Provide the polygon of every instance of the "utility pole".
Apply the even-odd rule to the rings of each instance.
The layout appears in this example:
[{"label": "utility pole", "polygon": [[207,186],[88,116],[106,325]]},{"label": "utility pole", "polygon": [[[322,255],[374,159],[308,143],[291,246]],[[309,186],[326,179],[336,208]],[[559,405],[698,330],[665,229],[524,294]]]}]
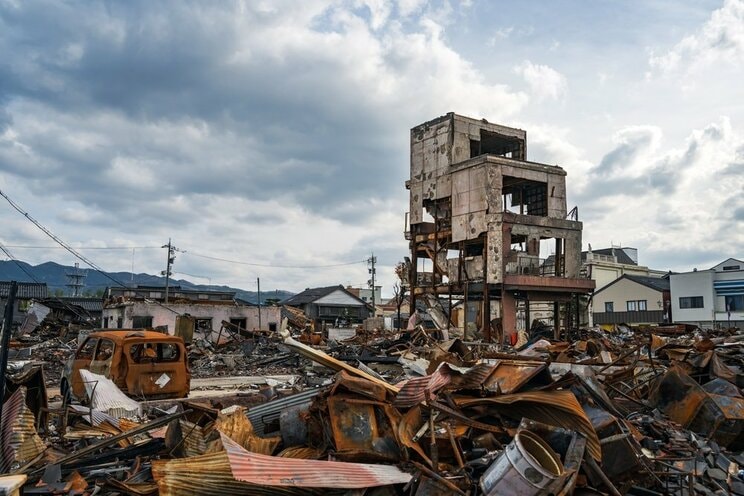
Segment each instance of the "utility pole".
[{"label": "utility pole", "polygon": [[258,310],[258,315],[259,329],[260,331],[262,327],[261,306],[261,296],[260,283],[260,279],[261,278],[257,277],[257,288]]},{"label": "utility pole", "polygon": [[0,418],[2,415],[2,400],[5,395],[6,380],[5,373],[7,366],[9,347],[9,343],[11,334],[15,301],[17,290],[17,282],[13,280],[10,284],[8,296],[5,303],[5,307],[4,318],[2,324],[2,336],[0,344]]},{"label": "utility pole", "polygon": [[376,270],[375,265],[377,260],[372,251],[371,257],[367,259],[368,267],[368,271],[371,277],[368,281],[369,286],[370,285],[372,292],[373,317],[375,316],[376,308],[375,292],[376,276]]},{"label": "utility pole", "polygon": [[168,303],[169,299],[169,279],[172,274],[171,268],[175,258],[176,247],[172,245],[170,237],[168,243],[169,244],[161,246],[163,248],[167,248],[167,263],[165,271],[161,271],[161,275],[165,276],[165,303]]}]

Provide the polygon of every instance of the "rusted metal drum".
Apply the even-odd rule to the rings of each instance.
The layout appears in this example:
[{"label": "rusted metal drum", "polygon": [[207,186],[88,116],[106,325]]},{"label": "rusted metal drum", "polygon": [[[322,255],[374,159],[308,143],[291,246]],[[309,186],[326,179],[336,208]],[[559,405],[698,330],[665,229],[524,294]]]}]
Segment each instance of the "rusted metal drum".
[{"label": "rusted metal drum", "polygon": [[564,471],[562,463],[559,457],[546,442],[529,430],[520,430],[512,441],[481,477],[480,486],[484,494],[488,496],[504,495],[535,496],[549,493],[561,479]]}]

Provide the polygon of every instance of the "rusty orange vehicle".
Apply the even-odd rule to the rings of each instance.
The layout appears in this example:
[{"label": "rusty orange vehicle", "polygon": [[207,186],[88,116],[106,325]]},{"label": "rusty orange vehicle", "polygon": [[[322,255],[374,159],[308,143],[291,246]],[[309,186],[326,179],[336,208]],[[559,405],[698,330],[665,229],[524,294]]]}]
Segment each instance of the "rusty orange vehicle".
[{"label": "rusty orange vehicle", "polygon": [[86,401],[86,392],[80,370],[85,369],[97,374],[103,375],[110,379],[125,393],[135,398],[146,399],[182,398],[188,395],[190,388],[190,374],[186,349],[182,338],[153,331],[139,330],[103,330],[90,333],[66,364],[60,386],[60,392],[65,400],[76,399],[80,401]]}]

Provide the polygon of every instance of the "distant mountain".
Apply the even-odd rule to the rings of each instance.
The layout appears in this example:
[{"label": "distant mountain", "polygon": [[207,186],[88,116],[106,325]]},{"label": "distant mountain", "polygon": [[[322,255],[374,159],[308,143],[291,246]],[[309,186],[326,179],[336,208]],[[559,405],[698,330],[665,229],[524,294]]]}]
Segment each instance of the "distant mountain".
[{"label": "distant mountain", "polygon": [[[83,284],[83,293],[92,295],[99,294],[108,286],[118,286],[113,281],[102,274],[92,269],[75,269],[75,267],[62,265],[52,262],[47,262],[34,266],[24,262],[18,261],[37,281],[46,283],[50,293],[60,290],[65,295],[69,294],[68,281],[67,275],[77,270],[86,274]],[[183,279],[171,279],[170,284],[174,286],[180,286],[185,289],[234,291],[237,297],[257,304],[257,292],[244,290],[223,285],[215,286],[196,284]],[[116,280],[127,285],[143,285],[162,286],[166,283],[164,277],[142,273],[134,274],[127,272],[105,272]],[[21,282],[33,282],[33,280],[18,267],[14,261],[0,261],[0,280],[4,281],[15,280]],[[284,290],[271,290],[260,293],[262,302],[272,298],[284,299],[295,294]]]}]

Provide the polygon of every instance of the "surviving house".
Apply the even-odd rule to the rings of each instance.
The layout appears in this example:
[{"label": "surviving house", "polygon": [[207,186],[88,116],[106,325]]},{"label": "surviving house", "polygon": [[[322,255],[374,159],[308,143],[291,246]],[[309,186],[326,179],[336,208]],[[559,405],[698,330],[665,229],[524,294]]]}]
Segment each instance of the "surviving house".
[{"label": "surviving house", "polygon": [[643,324],[656,324],[672,322],[671,309],[670,284],[668,277],[663,278],[625,274],[594,292],[593,300],[593,320],[596,325],[606,325],[623,323],[636,325]]},{"label": "surviving house", "polygon": [[381,305],[385,302],[382,297],[382,286],[375,286],[374,291],[368,287],[357,287],[347,286],[346,288],[349,292],[358,297],[362,300],[368,303],[372,304],[373,292],[374,294],[374,304],[377,306]]},{"label": "surviving house", "polygon": [[255,330],[260,329],[273,331],[277,330],[281,317],[281,308],[274,306],[259,306],[235,298],[235,292],[224,291],[188,290],[175,285],[168,288],[168,297],[166,303],[166,288],[158,286],[139,286],[130,288],[107,288],[104,296],[103,315],[103,328],[157,328],[165,330],[170,334],[174,334],[178,321],[185,317],[192,321],[196,329],[212,330],[216,331],[221,328],[224,321],[246,330]]},{"label": "surviving house", "polygon": [[[639,265],[638,250],[631,247],[611,246],[610,248],[594,249],[589,245],[588,251],[582,252],[582,272],[587,277],[595,281],[596,288],[601,289],[617,280],[626,274],[636,276],[656,278],[660,278],[666,275],[664,271],[651,269],[647,266]],[[597,301],[593,299],[587,309],[587,321],[589,325],[600,324],[593,319],[595,313],[603,313],[603,307],[597,307],[593,304]]]},{"label": "surviving house", "polygon": [[[13,311],[13,324],[20,324],[24,321],[32,300],[37,299],[42,299],[48,297],[48,289],[46,283],[38,283],[18,282]],[[11,281],[0,281],[0,308],[4,309],[8,298],[11,284]]]},{"label": "surviving house", "polygon": [[602,249],[592,249],[590,244],[588,251],[582,252],[582,272],[586,273],[587,277],[595,281],[597,288],[602,288],[626,274],[632,275],[661,278],[667,273],[663,271],[651,269],[647,266],[639,265],[638,249],[629,247],[613,247]]},{"label": "surviving house", "polygon": [[[578,319],[580,296],[590,293],[595,286],[593,281],[581,276],[582,223],[578,219],[578,209],[568,212],[566,201],[566,172],[562,167],[527,161],[526,131],[450,113],[413,128],[410,135],[410,179],[406,182],[410,200],[406,237],[410,242],[411,257],[408,278],[414,308],[418,298],[427,293],[453,301],[463,300],[466,310],[474,303],[480,308],[475,323],[489,340],[492,328],[510,334],[530,321],[530,304],[539,303],[552,308],[557,334],[561,327],[573,327]],[[549,271],[542,265],[549,253],[554,253],[554,262]],[[472,323],[467,310],[464,325]],[[520,311],[523,316],[520,323],[516,318]]]},{"label": "surviving house", "polygon": [[731,326],[742,327],[744,323],[744,261],[738,259],[730,258],[707,270],[694,270],[686,273],[672,274],[670,280],[672,313],[675,322],[694,324],[704,328],[724,326]]},{"label": "surviving house", "polygon": [[371,315],[372,309],[370,305],[341,285],[327,287],[309,288],[300,293],[282,301],[281,304],[301,309],[308,318],[318,323],[337,327],[343,324],[353,324],[360,323]]}]

